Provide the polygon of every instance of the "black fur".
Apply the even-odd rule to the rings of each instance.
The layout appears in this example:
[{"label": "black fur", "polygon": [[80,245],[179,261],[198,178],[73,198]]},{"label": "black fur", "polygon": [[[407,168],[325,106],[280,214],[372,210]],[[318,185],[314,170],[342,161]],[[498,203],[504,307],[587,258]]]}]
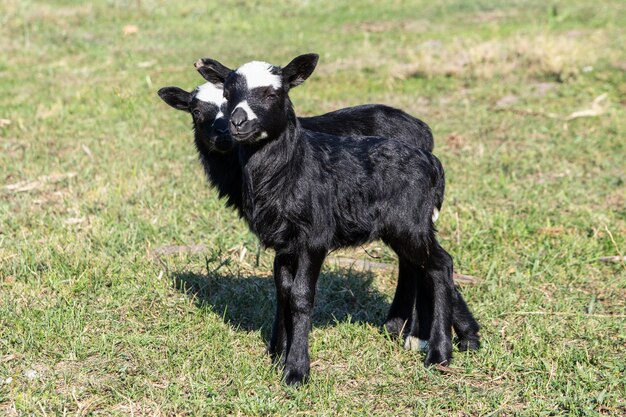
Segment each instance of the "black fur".
[{"label": "black fur", "polygon": [[[202,164],[210,182],[217,190],[220,197],[224,197],[228,206],[234,207],[242,216],[241,187],[241,171],[239,167],[238,147],[227,132],[216,131],[214,124],[216,116],[219,110],[217,106],[195,99],[196,90],[190,93],[176,87],[165,87],[159,90],[160,97],[172,107],[189,112],[192,116],[195,134],[194,141]],[[341,109],[318,116],[298,118],[302,127],[308,130],[344,136],[351,136],[355,140],[371,135],[407,141],[418,147],[429,151],[433,149],[433,137],[430,129],[426,123],[398,109],[383,105],[370,104]],[[413,277],[414,272],[400,259],[398,284],[385,324],[386,330],[391,334],[400,334],[404,328],[411,336],[418,337],[429,332],[431,319],[429,314],[417,315],[411,311],[415,308],[415,296],[417,281]],[[455,289],[455,297],[453,323],[459,340],[459,350],[475,349],[479,347],[478,326],[468,309],[460,293]],[[224,66],[213,60],[203,60],[211,63],[211,68],[220,68],[220,75],[209,72],[202,73],[205,78],[223,83],[222,75]],[[436,201],[436,207],[441,210],[444,189],[442,185]],[[277,350],[275,337],[268,346],[268,350],[274,357]],[[196,66],[199,70],[204,68],[198,62]],[[419,337],[424,340],[429,337]]]},{"label": "black fur", "polygon": [[[238,162],[230,135],[224,133],[224,125],[216,132],[218,119],[211,130],[211,123],[219,108],[194,99],[194,93],[188,93],[175,87],[160,89],[159,95],[173,107],[192,113],[194,121],[195,141],[202,162],[211,183],[217,187],[220,197],[226,197],[228,205],[236,207],[241,212],[240,185],[239,170],[231,170]],[[431,150],[433,145],[432,135],[427,125],[399,110],[381,105],[365,105],[340,110],[319,116],[300,119],[303,127],[335,134],[352,135],[355,139],[367,133],[413,142],[419,147]],[[400,268],[398,285],[385,327],[392,333],[399,333],[405,325],[415,298],[415,287],[418,280],[412,278],[410,268],[400,257]],[[478,325],[473,318],[460,294],[455,289],[454,300],[454,327],[459,337],[459,350],[479,348]],[[419,315],[419,322],[414,317],[410,335],[426,339],[430,333],[431,315],[428,311],[429,302],[428,297],[417,307],[425,306],[426,310]],[[273,337],[268,350],[276,357],[277,350],[277,339]],[[443,199],[443,188],[442,186],[435,205],[440,209]],[[418,294],[418,298],[423,298],[423,294]],[[202,74],[209,80],[207,74]]]},{"label": "black fur", "polygon": [[432,151],[434,147],[433,137],[430,129],[426,123],[396,108],[378,104],[369,104],[337,110],[320,116],[298,118],[302,127],[308,130],[340,136],[349,136],[357,138],[364,136],[378,136],[393,139],[405,140],[423,149]]},{"label": "black fur", "polygon": [[241,183],[241,177],[237,147],[228,133],[224,134],[218,134],[213,127],[217,115],[220,109],[214,104],[196,99],[197,89],[191,92],[186,91],[177,87],[163,87],[158,92],[159,96],[171,107],[188,112],[192,115],[194,134],[194,143],[197,149],[200,161],[211,185],[215,187],[220,198],[225,198],[227,206],[235,208],[242,216]]},{"label": "black fur", "polygon": [[[443,167],[432,153],[400,141],[377,137],[363,138],[359,141],[303,129],[295,115],[288,93],[289,89],[303,82],[313,71],[317,63],[317,54],[308,54],[296,58],[284,68],[273,67],[271,72],[282,77],[282,88],[263,87],[248,89],[245,77],[232,71],[223,87],[228,101],[226,114],[231,116],[230,133],[239,144],[243,179],[243,213],[252,228],[264,245],[276,250],[275,275],[279,305],[273,340],[284,359],[284,377],[287,384],[299,384],[309,376],[308,336],[317,278],[327,252],[340,247],[359,245],[379,238],[395,250],[401,261],[417,272],[414,279],[420,281],[420,291],[426,289],[428,299],[432,300],[432,325],[425,364],[447,363],[451,357],[452,304],[455,292],[452,280],[452,259],[436,240],[432,214],[443,194],[444,180]],[[245,100],[255,117],[249,117],[248,111],[238,106]]]}]

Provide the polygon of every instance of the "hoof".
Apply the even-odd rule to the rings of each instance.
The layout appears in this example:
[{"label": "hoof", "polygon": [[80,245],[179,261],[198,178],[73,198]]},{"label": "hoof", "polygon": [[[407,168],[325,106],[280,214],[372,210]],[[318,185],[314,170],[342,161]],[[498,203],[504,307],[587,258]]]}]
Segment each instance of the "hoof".
[{"label": "hoof", "polygon": [[286,346],[285,348],[286,343],[273,343],[270,341],[267,346],[266,352],[270,357],[273,365],[277,365],[281,367],[285,366],[286,360],[286,352],[285,354]]},{"label": "hoof", "polygon": [[392,335],[401,335],[401,333],[404,329],[406,326],[406,321],[399,317],[398,317],[387,320],[386,323],[385,321],[384,327],[387,332]]},{"label": "hoof", "polygon": [[272,364],[281,368],[285,366],[285,355],[281,353],[270,353]]},{"label": "hoof", "polygon": [[408,350],[419,352],[427,352],[428,348],[428,340],[423,340],[413,336],[409,336],[405,339],[404,348]]},{"label": "hoof", "polygon": [[475,351],[480,349],[480,340],[478,339],[462,339],[458,341],[458,347],[459,351],[463,352],[466,351]]},{"label": "hoof", "polygon": [[284,382],[288,385],[294,387],[300,386],[308,381],[309,376],[309,372],[295,369],[286,369],[284,373]]},{"label": "hoof", "polygon": [[451,353],[445,354],[435,349],[431,349],[428,353],[424,362],[425,367],[441,364],[440,365],[446,366],[449,364],[451,357]]}]

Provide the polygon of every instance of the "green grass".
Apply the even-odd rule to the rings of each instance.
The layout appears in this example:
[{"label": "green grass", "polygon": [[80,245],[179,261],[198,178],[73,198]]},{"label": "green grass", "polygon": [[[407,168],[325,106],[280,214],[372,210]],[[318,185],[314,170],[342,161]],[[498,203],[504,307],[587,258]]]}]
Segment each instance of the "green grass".
[{"label": "green grass", "polygon": [[[0,415],[428,415],[455,416],[626,415],[626,269],[624,263],[598,263],[598,257],[626,254],[626,7],[623,1],[530,1],[358,2],[313,1],[239,2],[102,1],[98,2],[6,0],[0,7],[0,214]],[[453,254],[458,271],[478,277],[478,284],[461,288],[482,327],[483,349],[473,354],[456,353],[449,372],[423,368],[423,355],[403,351],[401,342],[380,330],[395,286],[394,274],[325,267],[320,281],[311,341],[312,380],[299,391],[285,387],[264,353],[274,302],[270,251],[258,251],[257,241],[206,185],[193,148],[189,117],[164,105],[154,92],[164,85],[191,88],[203,81],[191,67],[196,58],[211,56],[232,67],[255,58],[283,65],[297,54],[313,51],[322,55],[315,75],[291,94],[300,114],[317,114],[349,105],[378,101],[405,109],[428,122],[436,137],[436,153],[446,166],[448,194],[439,223],[441,242]],[[203,253],[152,257],[154,249],[162,246],[206,244]],[[569,114],[589,108],[596,97],[606,93],[599,116],[565,120]],[[390,252],[373,245],[367,250],[380,253],[383,261],[394,262]],[[123,35],[125,25],[137,25],[138,33]]]}]

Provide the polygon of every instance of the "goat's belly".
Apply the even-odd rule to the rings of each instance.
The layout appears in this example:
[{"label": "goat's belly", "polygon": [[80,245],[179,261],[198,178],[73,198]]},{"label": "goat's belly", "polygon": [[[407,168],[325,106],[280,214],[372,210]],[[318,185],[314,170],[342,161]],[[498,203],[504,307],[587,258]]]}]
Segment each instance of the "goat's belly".
[{"label": "goat's belly", "polygon": [[355,227],[338,230],[333,237],[333,249],[343,247],[358,246],[369,242],[378,238],[375,232],[371,229]]},{"label": "goat's belly", "polygon": [[261,219],[259,218],[255,219],[253,230],[263,245],[264,247],[277,249],[278,248],[283,248],[289,244],[294,239],[296,234],[288,222],[280,221],[277,217],[269,218],[267,216]]}]

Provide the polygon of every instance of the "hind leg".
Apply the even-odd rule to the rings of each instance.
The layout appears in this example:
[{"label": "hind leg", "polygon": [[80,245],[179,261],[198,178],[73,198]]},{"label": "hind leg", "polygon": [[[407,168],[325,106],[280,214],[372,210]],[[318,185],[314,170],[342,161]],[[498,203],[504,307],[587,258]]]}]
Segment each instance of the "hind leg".
[{"label": "hind leg", "polygon": [[451,256],[436,242],[431,246],[427,256],[424,268],[427,276],[429,276],[432,283],[433,307],[433,318],[429,341],[428,352],[424,364],[427,366],[435,364],[447,364],[451,358],[452,349],[451,330],[452,326],[454,285],[452,279],[453,262]]},{"label": "hind leg", "polygon": [[399,260],[399,272],[397,285],[394,297],[384,326],[388,333],[398,335],[405,329],[409,328],[409,322],[413,313],[415,301],[415,293],[417,285],[414,268],[411,266],[410,261],[398,254]]},{"label": "hind leg", "polygon": [[[432,286],[427,279],[419,280],[418,288],[416,290],[416,301],[411,324],[409,334],[405,342],[405,348],[408,350],[421,351],[425,352],[427,349],[429,337],[432,325],[433,308],[432,301]],[[453,310],[452,325],[458,339],[457,343],[459,351],[476,350],[480,348],[480,338],[479,333],[480,327],[474,318],[458,289],[455,286],[452,296]]]},{"label": "hind leg", "polygon": [[[454,287],[452,276],[453,265],[451,256],[438,244],[433,236],[419,234],[408,236],[404,233],[394,233],[385,240],[399,255],[410,261],[414,269],[423,268],[423,274],[419,274],[419,287],[424,289],[417,298],[416,303],[417,320],[413,321],[418,335],[428,335],[428,342],[427,355],[424,362],[426,366],[439,363],[446,364],[451,359],[452,347],[452,337],[453,295]],[[418,324],[421,320],[432,323],[429,333],[427,327],[420,329]],[[428,316],[428,311],[432,311],[432,321]],[[432,303],[432,308],[427,304],[430,299]],[[400,229],[404,231],[411,229],[407,227]],[[419,318],[421,311],[423,318]],[[428,290],[429,286],[432,290]]]},{"label": "hind leg", "polygon": [[409,334],[405,341],[405,349],[410,350],[426,352],[428,347],[428,342],[432,328],[433,314],[433,310],[432,281],[425,274],[423,268],[415,268],[416,275],[415,277],[417,283],[415,297],[415,307],[413,311],[412,320]]},{"label": "hind leg", "polygon": [[[409,329],[409,335],[405,341],[405,349],[414,350],[426,351],[432,323],[433,310],[432,299],[432,283],[424,276],[425,272],[423,268],[413,267],[408,260],[399,255],[399,276],[394,298],[385,323],[385,328],[390,334],[399,335],[403,329]],[[453,327],[458,338],[458,347],[460,351],[480,349],[480,342],[479,331],[480,327],[474,318],[458,289],[455,287],[453,291]]]},{"label": "hind leg", "polygon": [[453,327],[458,339],[458,347],[459,351],[474,350],[478,350],[480,347],[480,338],[479,334],[480,326],[474,318],[461,294],[455,286],[453,294]]}]

